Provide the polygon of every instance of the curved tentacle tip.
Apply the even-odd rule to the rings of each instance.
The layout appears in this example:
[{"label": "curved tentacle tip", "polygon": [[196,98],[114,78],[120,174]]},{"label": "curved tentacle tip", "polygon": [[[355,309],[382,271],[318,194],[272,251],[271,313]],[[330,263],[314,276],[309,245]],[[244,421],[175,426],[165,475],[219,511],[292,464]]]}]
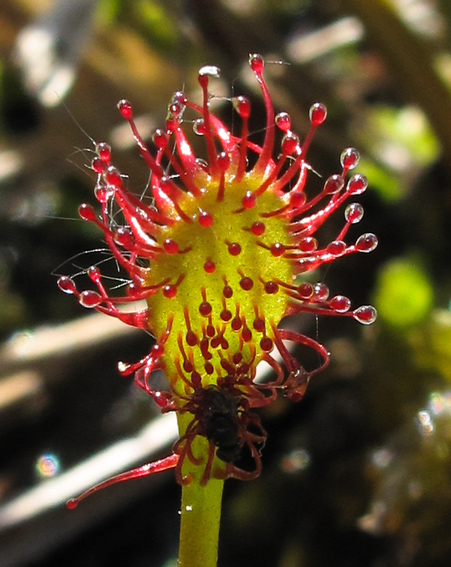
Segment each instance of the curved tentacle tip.
[{"label": "curved tentacle tip", "polygon": [[119,474],[97,484],[87,490],[77,497],[69,499],[66,503],[66,507],[71,510],[75,509],[80,503],[82,501],[96,492],[118,483],[133,479],[137,479],[168,470],[177,466],[179,459],[179,455],[175,454],[168,455],[169,456],[157,461],[150,463],[141,466]]}]

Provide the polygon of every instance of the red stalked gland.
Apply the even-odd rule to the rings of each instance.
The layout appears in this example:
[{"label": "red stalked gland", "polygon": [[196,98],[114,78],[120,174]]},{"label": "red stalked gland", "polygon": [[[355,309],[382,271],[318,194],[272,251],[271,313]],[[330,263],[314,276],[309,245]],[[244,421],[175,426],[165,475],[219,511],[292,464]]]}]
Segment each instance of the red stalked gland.
[{"label": "red stalked gland", "polygon": [[327,109],[325,105],[321,103],[316,103],[311,106],[309,113],[310,120],[312,127],[316,127],[322,124],[325,120],[327,116]]},{"label": "red stalked gland", "polygon": [[268,282],[266,282],[264,286],[265,292],[268,294],[274,294],[278,292],[279,288],[278,284],[276,282],[270,281]]},{"label": "red stalked gland", "polygon": [[91,205],[84,203],[82,204],[81,204],[78,210],[79,215],[82,219],[86,221],[95,222],[97,221],[97,217],[93,208]]},{"label": "red stalked gland", "polygon": [[77,292],[76,287],[74,282],[70,277],[66,276],[62,276],[58,279],[57,284],[60,290],[67,294],[74,294]]},{"label": "red stalked gland", "polygon": [[215,272],[216,267],[214,262],[209,259],[204,263],[204,270],[205,272],[210,274]]},{"label": "red stalked gland", "polygon": [[291,119],[288,113],[284,112],[280,112],[275,118],[275,121],[278,128],[283,132],[288,132],[291,128]]},{"label": "red stalked gland", "polygon": [[240,244],[236,243],[230,243],[228,246],[228,251],[232,256],[236,256],[240,254],[241,252],[241,248]]},{"label": "red stalked gland", "polygon": [[251,191],[247,191],[245,195],[242,200],[242,204],[245,210],[246,209],[251,209],[255,207],[256,203],[256,196]]},{"label": "red stalked gland", "polygon": [[240,95],[232,99],[232,103],[235,109],[242,119],[247,119],[250,115],[250,102],[248,98],[244,96]]},{"label": "red stalked gland", "polygon": [[283,245],[279,243],[276,243],[272,245],[270,250],[272,255],[275,257],[280,257],[285,251],[285,249]]},{"label": "red stalked gland", "polygon": [[213,217],[210,213],[203,211],[202,211],[199,216],[199,224],[204,228],[210,228],[213,222]]},{"label": "red stalked gland", "polygon": [[163,288],[163,294],[165,297],[170,299],[175,297],[177,293],[177,287],[174,285],[165,285]]},{"label": "red stalked gland", "polygon": [[265,225],[261,222],[258,221],[254,222],[251,228],[251,232],[256,236],[260,236],[264,234],[265,230]]},{"label": "red stalked gland", "polygon": [[130,120],[131,119],[133,114],[132,112],[132,108],[131,104],[128,100],[122,99],[118,104],[117,106],[121,114],[126,120]]},{"label": "red stalked gland", "polygon": [[110,161],[111,157],[111,147],[107,144],[105,142],[101,142],[96,145],[96,152],[99,157],[103,162],[107,163]]},{"label": "red stalked gland", "polygon": [[261,339],[260,343],[260,347],[261,347],[263,351],[270,352],[273,348],[273,341],[268,337],[264,337],[266,338]]},{"label": "red stalked gland", "polygon": [[258,54],[251,54],[249,57],[249,62],[252,69],[257,75],[261,75],[263,71],[264,65],[264,61],[262,56]]},{"label": "red stalked gland", "polygon": [[202,302],[199,307],[199,311],[202,316],[207,317],[211,314],[212,310],[211,304],[207,302]]},{"label": "red stalked gland", "polygon": [[166,239],[163,244],[164,251],[169,254],[176,254],[179,252],[179,248],[177,243],[174,240],[170,239]]},{"label": "red stalked gland", "polygon": [[247,291],[251,290],[254,284],[253,280],[251,278],[247,277],[243,277],[240,281],[240,285],[243,290]]},{"label": "red stalked gland", "polygon": [[227,285],[223,288],[223,296],[228,299],[232,297],[233,295],[233,291],[231,287]]}]

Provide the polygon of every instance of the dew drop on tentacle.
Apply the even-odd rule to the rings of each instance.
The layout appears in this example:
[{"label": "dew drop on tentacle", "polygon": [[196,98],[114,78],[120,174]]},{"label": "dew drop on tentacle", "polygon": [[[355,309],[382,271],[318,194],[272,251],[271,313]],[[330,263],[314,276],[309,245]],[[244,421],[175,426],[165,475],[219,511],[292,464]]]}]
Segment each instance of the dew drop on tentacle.
[{"label": "dew drop on tentacle", "polygon": [[86,290],[81,292],[79,298],[79,302],[83,307],[92,309],[98,307],[102,303],[103,299],[101,295],[98,292],[90,290]]},{"label": "dew drop on tentacle", "polygon": [[136,244],[135,238],[130,228],[124,226],[120,226],[113,229],[113,234],[114,242],[118,245],[128,250],[133,250]]},{"label": "dew drop on tentacle", "polygon": [[235,256],[239,255],[240,254],[242,249],[239,243],[234,242],[229,244],[228,245],[228,251],[230,255]]},{"label": "dew drop on tentacle", "polygon": [[318,247],[318,242],[316,238],[312,237],[305,237],[300,240],[298,247],[301,252],[308,253],[314,252]]},{"label": "dew drop on tentacle", "polygon": [[74,282],[70,277],[66,276],[62,276],[58,279],[57,284],[60,290],[67,294],[76,294],[77,292],[76,286]]},{"label": "dew drop on tentacle", "polygon": [[312,126],[316,127],[322,124],[326,120],[327,116],[327,109],[325,105],[321,103],[315,103],[310,107],[309,114],[310,121]]},{"label": "dew drop on tentacle", "polygon": [[375,234],[371,233],[365,233],[360,236],[357,240],[355,245],[357,250],[360,252],[368,253],[373,251],[378,245],[378,240]]},{"label": "dew drop on tentacle", "polygon": [[260,344],[261,349],[266,352],[271,352],[273,349],[274,345],[272,339],[268,337],[265,337],[261,339]]},{"label": "dew drop on tentacle", "polygon": [[189,346],[193,347],[197,345],[199,341],[197,335],[192,331],[188,331],[185,338],[186,342]]},{"label": "dew drop on tentacle", "polygon": [[121,114],[126,120],[130,120],[133,116],[132,107],[131,103],[127,100],[125,99],[121,99],[117,105],[117,107]]},{"label": "dew drop on tentacle", "polygon": [[101,279],[101,275],[100,270],[98,267],[93,265],[88,268],[87,273],[90,279],[95,283],[99,283]]},{"label": "dew drop on tentacle", "polygon": [[216,269],[216,265],[215,264],[212,260],[208,259],[204,264],[203,268],[206,273],[210,274],[214,273]]},{"label": "dew drop on tentacle", "polygon": [[258,318],[256,318],[253,323],[253,326],[256,331],[262,333],[265,331],[265,323],[264,319]]},{"label": "dew drop on tentacle", "polygon": [[82,219],[86,221],[97,222],[97,217],[95,212],[92,206],[88,204],[84,203],[82,204],[81,204],[78,210],[79,215]]},{"label": "dew drop on tentacle", "polygon": [[355,174],[349,181],[346,189],[349,194],[357,195],[365,192],[368,186],[368,182],[365,176],[359,174]]},{"label": "dew drop on tentacle", "polygon": [[318,283],[313,286],[313,301],[316,301],[323,302],[327,300],[329,295],[329,289],[325,284],[321,283]]},{"label": "dew drop on tentacle", "polygon": [[285,247],[280,243],[275,243],[270,247],[270,251],[273,257],[279,257],[283,255],[285,251]]},{"label": "dew drop on tentacle", "polygon": [[210,228],[210,227],[213,223],[213,215],[210,214],[205,211],[201,211],[200,215],[199,216],[199,224],[204,228]]},{"label": "dew drop on tentacle", "polygon": [[288,132],[291,128],[291,120],[290,115],[286,112],[280,112],[280,113],[276,115],[275,120],[276,126],[283,132]]},{"label": "dew drop on tentacle", "polygon": [[362,324],[369,325],[375,321],[377,317],[377,311],[373,306],[369,305],[364,305],[354,310],[352,313],[353,318]]},{"label": "dew drop on tentacle", "polygon": [[223,296],[228,299],[229,299],[233,296],[233,292],[232,288],[228,285],[224,285],[226,286],[223,289]]},{"label": "dew drop on tentacle", "polygon": [[103,204],[108,202],[114,195],[114,189],[110,185],[106,185],[102,183],[97,183],[94,189],[94,193],[95,197],[99,203]]},{"label": "dew drop on tentacle", "polygon": [[105,178],[108,184],[111,188],[112,189],[120,188],[122,185],[122,180],[121,175],[119,171],[116,167],[112,166],[109,166],[106,173]]},{"label": "dew drop on tentacle", "polygon": [[111,148],[108,144],[104,142],[101,142],[96,145],[96,152],[98,156],[103,162],[107,163],[110,161],[111,157]]},{"label": "dew drop on tentacle", "polygon": [[204,136],[206,132],[206,127],[205,122],[203,118],[199,118],[194,120],[193,125],[193,129],[194,133],[200,136]]},{"label": "dew drop on tentacle", "polygon": [[242,322],[241,318],[237,315],[232,319],[231,323],[231,327],[234,331],[238,331],[240,330],[242,326]]},{"label": "dew drop on tentacle", "polygon": [[343,189],[345,182],[342,176],[338,174],[334,174],[327,179],[324,185],[323,189],[324,193],[329,195],[337,193]]},{"label": "dew drop on tentacle", "polygon": [[307,197],[305,193],[302,191],[297,191],[290,194],[290,199],[289,203],[291,208],[295,210],[293,212],[295,215],[297,211],[294,209],[298,209],[304,206],[304,205],[307,201]]},{"label": "dew drop on tentacle", "polygon": [[364,210],[362,206],[358,203],[352,203],[346,206],[345,213],[344,213],[346,221],[352,224],[356,224],[360,222],[364,214]]},{"label": "dew drop on tentacle", "polygon": [[171,255],[176,254],[179,252],[179,247],[177,243],[173,240],[169,238],[165,240],[163,244],[163,248],[166,253]]},{"label": "dew drop on tentacle", "polygon": [[106,166],[105,162],[98,156],[95,156],[91,162],[91,169],[96,173],[100,175],[104,173]]},{"label": "dew drop on tentacle", "polygon": [[307,282],[304,282],[299,285],[297,289],[300,299],[304,300],[308,300],[312,297],[314,293],[314,289],[313,285]]},{"label": "dew drop on tentacle", "polygon": [[221,320],[225,322],[226,322],[230,321],[232,317],[232,313],[227,309],[225,309],[221,311],[220,316]]},{"label": "dew drop on tentacle", "polygon": [[154,131],[153,138],[152,138],[154,143],[158,149],[163,149],[168,145],[169,139],[167,133],[163,130],[159,128]]},{"label": "dew drop on tentacle", "polygon": [[187,102],[188,102],[188,98],[185,93],[184,91],[176,91],[173,95],[172,101],[180,104],[186,106]]},{"label": "dew drop on tentacle", "polygon": [[223,172],[227,171],[230,165],[230,159],[228,155],[225,151],[218,153],[217,161],[219,169]]},{"label": "dew drop on tentacle", "polygon": [[170,299],[174,298],[177,294],[177,286],[169,284],[164,286],[162,291],[164,296],[169,299]]},{"label": "dew drop on tentacle", "polygon": [[359,151],[352,147],[349,147],[343,151],[340,157],[340,163],[344,170],[347,171],[354,169],[358,165],[360,158]]},{"label": "dew drop on tentacle", "polygon": [[220,78],[220,71],[219,67],[212,65],[206,65],[199,69],[198,74],[199,79],[200,83],[203,77],[207,77]]},{"label": "dew drop on tentacle", "polygon": [[254,283],[252,279],[248,277],[243,277],[240,281],[240,285],[243,290],[246,291],[250,291],[253,287]]},{"label": "dew drop on tentacle", "polygon": [[265,231],[265,227],[264,223],[260,222],[261,221],[257,221],[253,223],[251,227],[251,231],[255,236],[259,236],[263,235]]},{"label": "dew drop on tentacle", "polygon": [[329,306],[335,311],[339,313],[343,313],[347,312],[350,308],[351,306],[351,302],[349,298],[345,296],[341,295],[337,295],[332,298],[329,302]]},{"label": "dew drop on tentacle", "polygon": [[196,158],[195,161],[196,165],[198,166],[207,173],[209,173],[209,166],[208,162],[204,159],[200,158]]},{"label": "dew drop on tentacle", "polygon": [[182,117],[183,114],[186,107],[182,102],[173,99],[173,100],[169,106],[168,111],[168,112],[170,116],[178,121],[181,121]]},{"label": "dew drop on tentacle", "polygon": [[211,304],[205,301],[199,305],[199,312],[202,316],[207,317],[212,314],[212,308]]},{"label": "dew drop on tentacle", "polygon": [[344,241],[340,240],[336,240],[329,243],[326,249],[326,252],[333,255],[337,257],[340,256],[345,253],[346,249],[346,244]]},{"label": "dew drop on tentacle", "polygon": [[283,137],[281,145],[282,150],[283,154],[287,155],[291,155],[295,153],[299,147],[299,140],[298,136],[290,132]]},{"label": "dew drop on tentacle", "polygon": [[254,208],[256,204],[256,197],[254,193],[248,190],[242,200],[242,204],[244,208],[248,210]]},{"label": "dew drop on tentacle", "polygon": [[271,281],[269,281],[264,284],[264,289],[267,294],[272,295],[277,293],[279,289],[279,285],[275,282]]},{"label": "dew drop on tentacle", "polygon": [[251,109],[250,104],[250,100],[246,97],[242,95],[238,95],[240,96],[233,97],[232,100],[233,107],[242,119],[246,119],[249,118]]},{"label": "dew drop on tentacle", "polygon": [[205,211],[201,211],[199,215],[199,224],[204,228],[210,228],[213,222],[213,216],[209,213]]},{"label": "dew drop on tentacle", "polygon": [[262,56],[258,54],[251,54],[249,57],[249,61],[251,68],[257,75],[261,75],[263,71],[264,65],[264,60]]}]

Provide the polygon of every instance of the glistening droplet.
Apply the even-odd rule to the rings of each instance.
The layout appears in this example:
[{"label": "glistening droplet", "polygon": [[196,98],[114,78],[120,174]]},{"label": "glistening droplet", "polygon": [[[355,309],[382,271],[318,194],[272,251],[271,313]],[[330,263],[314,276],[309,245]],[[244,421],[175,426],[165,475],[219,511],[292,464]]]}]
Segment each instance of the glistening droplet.
[{"label": "glistening droplet", "polygon": [[375,321],[377,317],[377,311],[373,306],[369,305],[365,305],[356,309],[352,312],[353,318],[362,324],[369,325]]}]

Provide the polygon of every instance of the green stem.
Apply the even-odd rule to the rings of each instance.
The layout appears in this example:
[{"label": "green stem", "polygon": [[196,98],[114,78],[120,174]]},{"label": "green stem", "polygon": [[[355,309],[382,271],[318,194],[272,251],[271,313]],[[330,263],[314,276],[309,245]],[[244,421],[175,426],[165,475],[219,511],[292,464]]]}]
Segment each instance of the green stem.
[{"label": "green stem", "polygon": [[211,478],[205,486],[201,486],[197,480],[183,487],[182,492],[180,540],[178,567],[216,567],[217,563],[218,543],[222,495],[224,481]]},{"label": "green stem", "polygon": [[[192,463],[189,458],[185,457],[182,469],[183,478],[191,478],[191,482],[183,486],[182,491],[180,541],[178,567],[216,567],[217,563],[219,530],[221,513],[222,496],[224,481],[211,477],[206,484],[202,485],[201,480],[204,473],[209,451],[209,441],[204,437],[198,436],[191,442],[191,449],[196,458],[203,457],[203,463],[199,464]],[[179,427],[182,432],[186,430],[189,416],[183,414],[178,416]],[[220,467],[224,464],[215,458],[214,467]]]}]

